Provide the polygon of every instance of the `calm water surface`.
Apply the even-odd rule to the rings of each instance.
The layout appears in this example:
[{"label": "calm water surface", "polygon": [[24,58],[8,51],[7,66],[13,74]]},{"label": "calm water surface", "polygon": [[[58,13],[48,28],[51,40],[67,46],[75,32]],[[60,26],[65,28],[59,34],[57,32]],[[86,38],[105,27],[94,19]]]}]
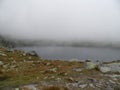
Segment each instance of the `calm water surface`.
[{"label": "calm water surface", "polygon": [[31,51],[33,50],[37,52],[39,56],[44,57],[42,58],[53,59],[62,59],[66,60],[75,59],[84,60],[88,59],[95,60],[110,61],[115,60],[120,60],[120,49],[115,49],[105,48],[101,48],[85,47],[55,47],[51,46],[45,47],[37,47],[33,46],[35,47],[23,47],[18,49],[22,49],[26,51]]}]

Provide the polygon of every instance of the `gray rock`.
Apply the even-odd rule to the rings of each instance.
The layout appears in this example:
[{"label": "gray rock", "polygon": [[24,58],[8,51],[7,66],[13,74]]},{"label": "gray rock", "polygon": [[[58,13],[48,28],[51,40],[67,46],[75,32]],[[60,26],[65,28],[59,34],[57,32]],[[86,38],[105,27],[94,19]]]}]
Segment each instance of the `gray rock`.
[{"label": "gray rock", "polygon": [[81,87],[82,89],[87,87],[87,84],[83,84],[79,85],[80,89]]},{"label": "gray rock", "polygon": [[27,53],[32,56],[37,56],[38,58],[38,55],[35,51],[31,51]]},{"label": "gray rock", "polygon": [[117,63],[113,63],[107,64],[103,64],[97,68],[102,72],[105,73],[111,72],[114,73],[120,73],[120,63],[119,62]]},{"label": "gray rock", "polygon": [[73,58],[69,60],[71,62],[80,61],[76,58]]},{"label": "gray rock", "polygon": [[85,62],[85,68],[88,69],[95,69],[98,65],[100,63],[89,61],[91,62]]},{"label": "gray rock", "polygon": [[78,83],[72,83],[73,88],[74,87],[78,87]]},{"label": "gray rock", "polygon": [[102,73],[106,73],[111,71],[111,68],[109,67],[104,66],[100,66],[99,69]]},{"label": "gray rock", "polygon": [[37,90],[36,85],[34,85],[30,84],[32,85],[27,85],[23,87],[24,89],[29,90]]},{"label": "gray rock", "polygon": [[89,83],[89,86],[93,88],[95,88],[95,86],[91,83]]},{"label": "gray rock", "polygon": [[96,84],[95,83],[98,81],[94,78],[88,78],[87,82],[88,81],[90,83]]}]

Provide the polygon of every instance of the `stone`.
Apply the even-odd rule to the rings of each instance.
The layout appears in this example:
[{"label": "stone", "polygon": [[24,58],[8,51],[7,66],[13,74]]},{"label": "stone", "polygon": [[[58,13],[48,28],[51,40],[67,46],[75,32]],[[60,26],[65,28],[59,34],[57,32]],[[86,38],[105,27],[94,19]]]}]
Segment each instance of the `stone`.
[{"label": "stone", "polygon": [[24,56],[26,56],[26,53],[21,54]]},{"label": "stone", "polygon": [[93,88],[95,88],[95,86],[91,83],[88,85]]},{"label": "stone", "polygon": [[68,77],[67,81],[68,80],[70,82],[74,82],[74,79],[72,77]]},{"label": "stone", "polygon": [[31,58],[33,57],[28,57],[29,60],[33,59]]},{"label": "stone", "polygon": [[97,68],[102,72],[105,73],[111,72],[112,73],[120,73],[120,63],[112,63],[108,64],[103,64]]},{"label": "stone", "polygon": [[18,67],[16,65],[12,65],[11,67],[10,65],[10,69],[14,69]]},{"label": "stone", "polygon": [[48,66],[52,64],[49,62],[45,64]]},{"label": "stone", "polygon": [[108,68],[109,66],[111,68],[111,72],[115,72],[118,73],[116,72],[120,73],[120,63],[110,63],[112,64],[108,64]]},{"label": "stone", "polygon": [[71,62],[80,61],[76,58],[73,58],[69,60]]},{"label": "stone", "polygon": [[8,68],[8,65],[3,65],[4,70],[5,69]]},{"label": "stone", "polygon": [[48,76],[47,76],[43,78],[46,79],[44,80],[48,79]]},{"label": "stone", "polygon": [[69,73],[64,73],[65,76],[69,75],[67,74]]},{"label": "stone", "polygon": [[74,68],[73,71],[80,72],[84,69],[78,68]]},{"label": "stone", "polygon": [[15,90],[21,90],[19,88],[15,88]]},{"label": "stone", "polygon": [[87,87],[87,84],[83,84],[79,85],[80,89],[81,87],[82,89]]},{"label": "stone", "polygon": [[73,88],[74,87],[78,87],[78,83],[72,83]]},{"label": "stone", "polygon": [[109,82],[114,84],[116,83],[112,80],[109,80]]},{"label": "stone", "polygon": [[1,60],[0,62],[0,66],[4,65],[4,64]]},{"label": "stone", "polygon": [[38,55],[35,51],[32,51],[28,52],[29,55],[38,57]]},{"label": "stone", "polygon": [[63,80],[60,78],[55,79],[58,81],[59,81]]},{"label": "stone", "polygon": [[35,86],[35,85],[30,84],[32,85],[27,85],[23,87],[23,90],[37,90],[37,88]]},{"label": "stone", "polygon": [[92,60],[91,59],[87,59],[87,60],[84,61],[86,62],[91,62]]},{"label": "stone", "polygon": [[111,71],[111,68],[109,67],[104,66],[100,66],[99,69],[102,73],[106,73]]},{"label": "stone", "polygon": [[56,77],[54,76],[49,77],[52,79],[53,79]]},{"label": "stone", "polygon": [[92,62],[85,62],[85,68],[88,69],[95,69],[97,67],[98,63],[94,62],[90,61]]},{"label": "stone", "polygon": [[3,53],[0,52],[0,56],[5,56],[6,58],[7,55]]},{"label": "stone", "polygon": [[51,68],[53,69],[49,69],[49,71],[56,72],[57,72],[57,68]]},{"label": "stone", "polygon": [[89,83],[94,83],[94,84],[98,81],[94,78],[88,78]]}]

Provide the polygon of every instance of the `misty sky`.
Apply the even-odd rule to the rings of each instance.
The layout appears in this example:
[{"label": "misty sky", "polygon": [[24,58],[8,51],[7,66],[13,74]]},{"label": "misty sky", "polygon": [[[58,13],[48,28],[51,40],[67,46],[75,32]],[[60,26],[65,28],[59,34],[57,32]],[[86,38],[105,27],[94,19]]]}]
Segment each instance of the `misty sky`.
[{"label": "misty sky", "polygon": [[0,33],[10,35],[14,37],[21,38],[40,39],[44,38],[48,39],[52,39],[69,40],[73,39],[78,40],[101,40],[116,41],[120,41],[120,4],[119,0],[0,0]]}]

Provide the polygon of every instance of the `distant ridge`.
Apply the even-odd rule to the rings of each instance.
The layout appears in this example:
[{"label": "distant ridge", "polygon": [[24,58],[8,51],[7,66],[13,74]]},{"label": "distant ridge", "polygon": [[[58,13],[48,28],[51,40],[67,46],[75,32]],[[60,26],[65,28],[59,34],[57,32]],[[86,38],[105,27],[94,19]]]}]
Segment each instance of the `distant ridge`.
[{"label": "distant ridge", "polygon": [[15,47],[15,42],[14,42],[6,37],[5,37],[1,35],[0,36],[0,47],[7,47],[11,48]]},{"label": "distant ridge", "polygon": [[12,38],[11,38],[8,36],[6,36],[0,35],[0,47],[5,47],[12,48],[17,47],[32,46],[62,46],[67,47],[65,46],[74,47],[95,47],[99,48],[97,47],[106,48],[111,48],[120,49],[120,42],[116,42],[116,44],[114,41],[114,43],[106,41],[100,41],[102,42],[98,41],[85,41],[77,40],[61,41],[43,39],[37,40],[29,40],[23,39],[23,40]]},{"label": "distant ridge", "polygon": [[0,35],[0,47],[5,47],[12,48],[24,46],[30,46],[35,44],[31,41],[27,40],[21,40],[9,37],[9,36]]}]

